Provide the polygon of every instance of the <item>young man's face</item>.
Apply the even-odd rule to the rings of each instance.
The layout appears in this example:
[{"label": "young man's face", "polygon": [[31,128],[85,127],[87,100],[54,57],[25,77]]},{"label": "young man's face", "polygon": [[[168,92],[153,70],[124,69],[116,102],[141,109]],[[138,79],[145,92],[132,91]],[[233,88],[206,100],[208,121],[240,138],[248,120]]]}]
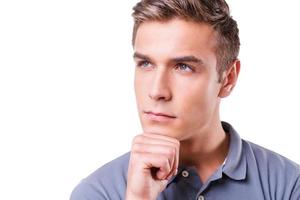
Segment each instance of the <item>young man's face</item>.
[{"label": "young man's face", "polygon": [[178,19],[174,19],[166,22],[161,22],[155,21],[142,23],[138,29],[136,36],[134,48],[134,58],[136,63],[135,78],[135,90],[139,115],[144,132],[163,134],[181,140],[187,139],[202,131],[206,131],[209,126],[218,120],[219,93],[221,85],[218,81],[218,74],[216,68],[217,60],[215,52],[216,42],[216,33],[209,25],[190,22]]}]

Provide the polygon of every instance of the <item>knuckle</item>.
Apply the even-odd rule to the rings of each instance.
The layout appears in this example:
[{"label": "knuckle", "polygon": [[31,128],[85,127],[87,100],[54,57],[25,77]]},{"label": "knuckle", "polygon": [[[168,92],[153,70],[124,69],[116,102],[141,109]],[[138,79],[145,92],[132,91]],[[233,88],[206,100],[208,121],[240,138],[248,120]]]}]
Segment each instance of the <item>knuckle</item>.
[{"label": "knuckle", "polygon": [[137,152],[138,149],[137,144],[133,143],[135,144],[132,144],[131,150],[133,153]]},{"label": "knuckle", "polygon": [[140,135],[136,135],[136,137],[135,135],[132,141],[132,143],[134,143],[139,140]]},{"label": "knuckle", "polygon": [[174,142],[177,147],[181,146],[180,145],[180,141],[175,139]]},{"label": "knuckle", "polygon": [[135,151],[131,151],[130,159],[135,159],[138,155],[139,154]]},{"label": "knuckle", "polygon": [[168,137],[168,140],[172,141],[173,143],[178,144],[179,142],[179,140],[175,138],[171,137]]},{"label": "knuckle", "polygon": [[167,150],[167,154],[170,158],[171,157],[175,155],[175,148],[168,148]]},{"label": "knuckle", "polygon": [[131,154],[130,158],[131,162],[136,163],[139,161],[141,161],[141,156],[142,158],[141,153],[137,152],[131,152]]},{"label": "knuckle", "polygon": [[180,143],[178,142],[179,143],[175,145],[175,151],[179,151],[180,147]]},{"label": "knuckle", "polygon": [[173,148],[173,155],[171,156],[176,157],[177,153],[177,152],[176,148]]},{"label": "knuckle", "polygon": [[132,146],[131,151],[136,152],[141,152],[142,150],[142,145],[138,143],[136,143],[132,144]]},{"label": "knuckle", "polygon": [[134,138],[132,140],[132,144],[139,143],[143,141],[143,136],[139,134],[139,135],[134,136]]},{"label": "knuckle", "polygon": [[171,167],[170,168],[170,164],[169,159],[166,158],[162,160],[162,163],[165,169],[169,171]]}]

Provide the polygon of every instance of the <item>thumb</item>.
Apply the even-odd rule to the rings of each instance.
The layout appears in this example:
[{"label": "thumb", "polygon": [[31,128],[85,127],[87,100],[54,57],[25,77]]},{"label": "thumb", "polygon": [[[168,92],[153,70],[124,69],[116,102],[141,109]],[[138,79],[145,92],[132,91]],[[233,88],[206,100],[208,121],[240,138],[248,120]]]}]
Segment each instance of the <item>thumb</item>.
[{"label": "thumb", "polygon": [[158,170],[158,172],[156,174],[157,178],[161,180],[168,180],[166,179],[167,175],[166,172],[162,171],[163,170]]}]

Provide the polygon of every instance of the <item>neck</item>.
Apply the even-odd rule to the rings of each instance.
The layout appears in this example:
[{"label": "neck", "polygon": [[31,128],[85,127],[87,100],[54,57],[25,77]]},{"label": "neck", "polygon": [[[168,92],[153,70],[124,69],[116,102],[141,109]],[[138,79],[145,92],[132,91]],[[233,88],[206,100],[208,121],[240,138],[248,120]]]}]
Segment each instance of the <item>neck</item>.
[{"label": "neck", "polygon": [[180,164],[188,166],[192,166],[196,167],[199,176],[202,182],[205,182],[220,166],[224,161],[227,155],[229,147],[229,136],[225,132],[222,127],[221,123],[218,119],[218,122],[208,126],[205,130],[202,130],[193,137],[183,141],[181,141],[180,150]]}]

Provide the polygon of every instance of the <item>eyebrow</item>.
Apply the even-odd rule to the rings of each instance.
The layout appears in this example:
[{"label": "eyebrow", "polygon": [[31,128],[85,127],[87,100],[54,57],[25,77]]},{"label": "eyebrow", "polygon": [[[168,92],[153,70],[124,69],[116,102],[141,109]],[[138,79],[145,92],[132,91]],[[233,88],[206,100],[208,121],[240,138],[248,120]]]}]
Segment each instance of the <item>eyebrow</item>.
[{"label": "eyebrow", "polygon": [[[171,61],[176,63],[185,62],[189,62],[196,63],[202,65],[204,64],[203,60],[192,55],[187,55],[189,56],[184,56],[172,58]],[[149,56],[136,52],[135,52],[133,56],[134,59],[141,59],[151,61],[151,58]]]},{"label": "eyebrow", "polygon": [[188,56],[185,56],[174,58],[173,57],[172,61],[177,63],[184,62],[191,62],[203,65],[204,63],[201,59],[196,57],[192,55]]},{"label": "eyebrow", "polygon": [[150,57],[149,57],[146,55],[136,52],[133,54],[133,58],[136,59],[150,60],[151,60]]}]

